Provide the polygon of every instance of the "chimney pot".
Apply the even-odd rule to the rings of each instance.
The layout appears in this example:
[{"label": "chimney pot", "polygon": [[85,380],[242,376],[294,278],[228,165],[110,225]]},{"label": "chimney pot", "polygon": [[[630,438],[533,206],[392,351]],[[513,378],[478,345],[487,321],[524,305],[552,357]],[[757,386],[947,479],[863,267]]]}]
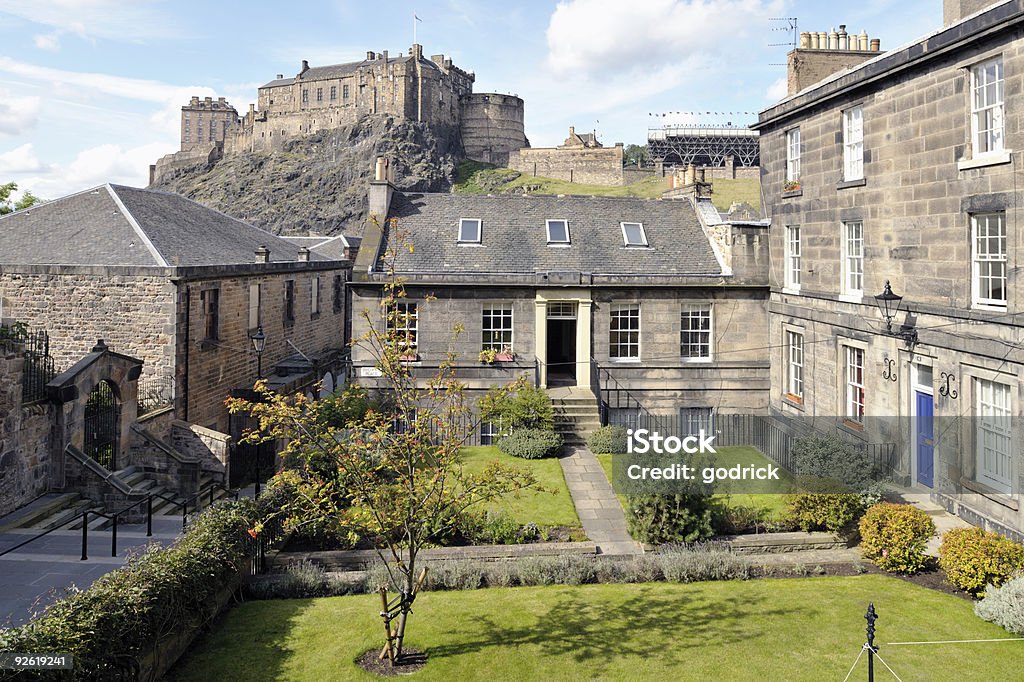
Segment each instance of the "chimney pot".
[{"label": "chimney pot", "polygon": [[309,70],[309,65],[308,60],[303,59],[301,64],[300,75],[304,73],[308,70]]},{"label": "chimney pot", "polygon": [[870,51],[875,52],[880,52],[880,38],[872,38],[870,41]]}]

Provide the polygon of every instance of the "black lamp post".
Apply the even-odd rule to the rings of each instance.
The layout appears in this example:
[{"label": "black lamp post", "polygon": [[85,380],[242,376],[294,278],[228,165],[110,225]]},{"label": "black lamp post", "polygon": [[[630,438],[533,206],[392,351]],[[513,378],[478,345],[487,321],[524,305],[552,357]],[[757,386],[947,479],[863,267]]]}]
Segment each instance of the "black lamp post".
[{"label": "black lamp post", "polygon": [[886,280],[882,294],[875,295],[876,303],[886,323],[886,331],[891,335],[902,339],[911,350],[918,342],[918,334],[915,328],[904,325],[894,332],[891,324],[899,312],[903,297],[894,293],[891,288],[890,281]]},{"label": "black lamp post", "polygon": [[[257,380],[262,379],[262,355],[265,349],[266,336],[260,324],[256,331],[250,337],[253,348],[257,356]],[[255,482],[254,497],[258,499],[261,491],[260,472],[260,458],[262,451],[263,444],[256,445],[255,460]]]}]

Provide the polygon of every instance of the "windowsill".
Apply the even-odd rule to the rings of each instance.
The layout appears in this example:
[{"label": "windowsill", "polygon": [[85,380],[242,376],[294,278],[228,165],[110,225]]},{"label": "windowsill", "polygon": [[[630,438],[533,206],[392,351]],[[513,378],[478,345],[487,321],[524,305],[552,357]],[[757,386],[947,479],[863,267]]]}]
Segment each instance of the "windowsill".
[{"label": "windowsill", "polygon": [[1002,506],[1006,507],[1015,511],[1019,511],[1019,502],[1010,494],[998,491],[991,488],[984,484],[961,476],[960,483],[965,489],[978,494]]},{"label": "windowsill", "polygon": [[864,424],[852,421],[846,418],[841,417],[838,423],[838,427],[851,434],[863,439],[865,438],[864,429]]},{"label": "windowsill", "polygon": [[609,362],[616,364],[640,364],[642,359],[638,358],[615,358],[609,357]]},{"label": "windowsill", "polygon": [[787,405],[792,408],[804,411],[804,407],[803,403],[802,398],[791,394],[785,394],[782,396],[783,404]]},{"label": "windowsill", "polygon": [[1001,151],[982,154],[969,159],[963,159],[957,163],[957,170],[962,171],[982,167],[1005,164],[1010,163],[1012,159],[1012,150],[1001,150]]},{"label": "windowsill", "polygon": [[714,360],[710,357],[706,357],[694,358],[684,357],[680,360],[685,364],[711,364]]},{"label": "windowsill", "polygon": [[648,245],[624,245],[621,249],[630,250],[636,250],[653,251],[654,249]]},{"label": "windowsill", "polygon": [[571,244],[569,243],[548,243],[547,246],[553,248],[570,248]]},{"label": "windowsill", "polygon": [[782,289],[782,293],[785,294],[800,295],[800,287],[784,286]]},{"label": "windowsill", "polygon": [[802,189],[794,189],[796,190],[783,191],[781,195],[782,198],[789,198],[802,196]]},{"label": "windowsill", "polygon": [[465,247],[477,247],[481,248],[485,247],[479,242],[465,242],[459,241],[456,246]]},{"label": "windowsill", "polygon": [[1005,313],[1007,309],[1006,305],[993,305],[978,303],[973,303],[971,307],[972,310],[986,311],[990,312]]},{"label": "windowsill", "polygon": [[838,300],[845,302],[860,304],[863,302],[863,292],[855,294],[851,293],[846,293],[838,295]]},{"label": "windowsill", "polygon": [[866,178],[859,178],[861,179],[850,180],[841,182],[837,184],[836,189],[839,190],[856,187],[862,187],[866,185]]}]

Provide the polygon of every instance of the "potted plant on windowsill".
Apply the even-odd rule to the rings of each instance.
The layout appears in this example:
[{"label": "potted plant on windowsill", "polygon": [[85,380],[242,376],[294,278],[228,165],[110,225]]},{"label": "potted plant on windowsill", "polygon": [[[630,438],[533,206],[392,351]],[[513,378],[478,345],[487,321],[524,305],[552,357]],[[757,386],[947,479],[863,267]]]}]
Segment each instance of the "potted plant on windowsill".
[{"label": "potted plant on windowsill", "polygon": [[480,352],[479,357],[480,362],[486,364],[492,364],[496,361],[498,354],[494,349],[485,349]]},{"label": "potted plant on windowsill", "polygon": [[510,345],[502,346],[502,349],[495,354],[495,360],[498,362],[511,362],[515,360],[515,354]]},{"label": "potted plant on windowsill", "polygon": [[783,190],[784,193],[800,191],[801,189],[801,185],[799,180],[789,180],[784,183]]}]

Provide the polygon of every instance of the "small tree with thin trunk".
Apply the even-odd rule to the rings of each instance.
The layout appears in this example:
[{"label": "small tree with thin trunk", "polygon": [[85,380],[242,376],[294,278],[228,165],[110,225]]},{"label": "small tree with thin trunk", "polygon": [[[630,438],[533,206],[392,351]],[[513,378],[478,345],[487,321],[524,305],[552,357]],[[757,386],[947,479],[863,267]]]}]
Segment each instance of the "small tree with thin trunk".
[{"label": "small tree with thin trunk", "polygon": [[370,540],[387,569],[396,597],[390,600],[386,586],[381,586],[386,640],[380,655],[393,663],[401,661],[409,614],[426,572],[418,567],[419,552],[436,535],[450,530],[469,509],[528,488],[540,489],[535,477],[527,469],[503,466],[496,462],[474,475],[462,468],[461,451],[474,427],[463,385],[453,375],[455,356],[449,352],[436,372],[425,378],[415,377],[406,361],[415,341],[406,333],[409,312],[400,304],[406,296],[403,280],[394,273],[398,249],[413,249],[400,234],[384,259],[388,266],[379,313],[363,312],[369,331],[354,343],[370,351],[381,374],[378,386],[388,407],[370,411],[341,429],[316,415],[318,410],[301,395],[287,397],[270,392],[262,381],[256,385],[264,402],[228,399],[230,412],[246,412],[259,419],[260,429],[246,436],[248,443],[279,439],[288,442],[282,454],[293,464],[283,474],[297,497],[281,511],[289,515],[291,504],[305,513],[336,519],[338,530]]}]

